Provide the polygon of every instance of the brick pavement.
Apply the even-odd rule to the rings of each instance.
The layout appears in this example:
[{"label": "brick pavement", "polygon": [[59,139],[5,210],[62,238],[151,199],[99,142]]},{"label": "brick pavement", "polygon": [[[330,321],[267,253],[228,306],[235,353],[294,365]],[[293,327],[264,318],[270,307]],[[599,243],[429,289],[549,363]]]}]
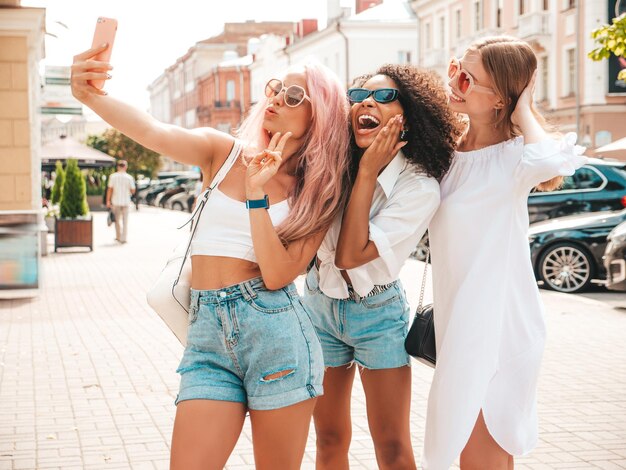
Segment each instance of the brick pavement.
[{"label": "brick pavement", "polygon": [[[185,220],[185,214],[143,207],[139,213],[131,212],[129,244],[115,244],[113,231],[105,226],[104,214],[95,213],[95,250],[50,254],[42,263],[44,284],[37,300],[0,301],[0,469],[166,469],[178,381],[175,369],[183,349],[145,302],[145,293],[166,259],[170,248],[184,236],[174,228]],[[516,469],[626,469],[626,295],[612,295],[610,305],[581,296],[570,296],[544,291],[549,335],[540,383],[540,445],[530,456],[518,459]],[[357,377],[353,401],[353,441],[349,456],[354,469],[376,469],[375,456],[367,425],[363,391]],[[413,369],[413,404],[411,422],[414,447],[418,460],[422,444],[426,397],[433,372],[416,362]],[[248,422],[227,466],[229,470],[254,468],[250,429]],[[422,265],[411,260],[401,273],[411,304],[415,306]],[[315,437],[312,428],[302,469],[314,469]]]}]

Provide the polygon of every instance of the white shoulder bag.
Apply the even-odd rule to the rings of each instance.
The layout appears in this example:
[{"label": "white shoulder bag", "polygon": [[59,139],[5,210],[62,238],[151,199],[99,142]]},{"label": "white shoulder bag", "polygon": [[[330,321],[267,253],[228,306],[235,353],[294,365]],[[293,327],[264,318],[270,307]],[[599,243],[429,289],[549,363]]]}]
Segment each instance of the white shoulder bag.
[{"label": "white shoulder bag", "polygon": [[197,226],[197,222],[212,191],[224,178],[236,160],[242,147],[240,141],[235,141],[233,148],[222,166],[213,179],[210,185],[198,198],[196,207],[189,221],[179,228],[181,228],[192,222],[192,228],[189,240],[182,243],[175,249],[158,278],[147,294],[147,301],[151,308],[157,313],[179,340],[183,346],[186,346],[188,324],[189,326],[188,311],[190,304],[191,274],[191,263],[189,257],[190,246]]}]

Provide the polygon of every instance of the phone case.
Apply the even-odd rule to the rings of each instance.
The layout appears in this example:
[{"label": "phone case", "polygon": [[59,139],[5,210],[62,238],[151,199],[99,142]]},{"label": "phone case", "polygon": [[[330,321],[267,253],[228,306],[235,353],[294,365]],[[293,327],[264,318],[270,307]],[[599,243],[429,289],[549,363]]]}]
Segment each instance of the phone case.
[{"label": "phone case", "polygon": [[[117,26],[117,20],[110,18],[98,17],[91,48],[98,47],[104,43],[108,44],[108,48],[94,57],[93,60],[108,62],[110,62]],[[103,80],[90,80],[91,85],[99,89],[103,88],[105,81]]]}]

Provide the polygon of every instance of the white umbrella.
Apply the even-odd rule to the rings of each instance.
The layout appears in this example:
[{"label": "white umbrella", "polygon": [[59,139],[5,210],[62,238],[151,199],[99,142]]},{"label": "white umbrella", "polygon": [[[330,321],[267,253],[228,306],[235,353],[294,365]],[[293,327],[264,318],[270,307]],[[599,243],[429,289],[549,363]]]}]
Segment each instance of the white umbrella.
[{"label": "white umbrella", "polygon": [[53,169],[59,159],[64,165],[69,158],[77,159],[79,168],[98,168],[115,166],[115,159],[112,157],[98,150],[78,142],[71,138],[63,136],[41,147],[41,152],[42,170],[49,171]]},{"label": "white umbrella", "polygon": [[603,146],[596,149],[595,150],[596,153],[602,153],[615,151],[622,150],[626,150],[626,137],[625,137]]}]

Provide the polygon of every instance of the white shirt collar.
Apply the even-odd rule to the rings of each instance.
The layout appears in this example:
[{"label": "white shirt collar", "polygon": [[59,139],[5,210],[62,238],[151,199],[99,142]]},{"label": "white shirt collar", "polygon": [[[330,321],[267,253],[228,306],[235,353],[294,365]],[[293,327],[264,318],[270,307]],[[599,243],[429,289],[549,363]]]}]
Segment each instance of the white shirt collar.
[{"label": "white shirt collar", "polygon": [[384,192],[388,199],[400,174],[405,167],[407,159],[400,150],[393,159],[380,174],[377,179]]}]

